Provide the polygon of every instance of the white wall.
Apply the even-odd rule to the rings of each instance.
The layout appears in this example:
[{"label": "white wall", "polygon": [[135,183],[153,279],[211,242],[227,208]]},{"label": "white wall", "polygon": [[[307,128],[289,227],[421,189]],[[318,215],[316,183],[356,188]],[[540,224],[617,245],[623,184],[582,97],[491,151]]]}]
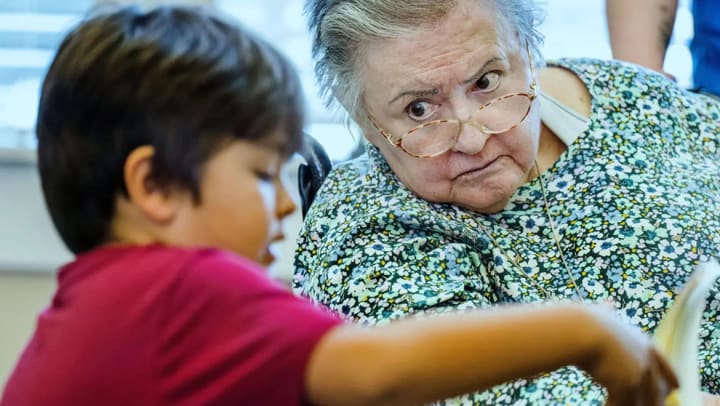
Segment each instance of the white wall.
[{"label": "white wall", "polygon": [[0,157],[0,387],[3,385],[25,343],[33,330],[37,313],[49,303],[55,284],[55,276],[53,271],[57,266],[71,257],[53,229],[41,196],[39,181],[31,153],[5,150]]},{"label": "white wall", "polygon": [[48,304],[55,286],[54,273],[36,273],[32,274],[16,272],[10,272],[3,270],[0,274],[0,392],[20,353],[34,328],[37,314]]},{"label": "white wall", "polygon": [[5,160],[0,161],[0,272],[6,270],[36,272],[49,272],[59,264],[71,258],[53,228],[42,198],[37,170],[30,154],[10,156],[6,150]]}]

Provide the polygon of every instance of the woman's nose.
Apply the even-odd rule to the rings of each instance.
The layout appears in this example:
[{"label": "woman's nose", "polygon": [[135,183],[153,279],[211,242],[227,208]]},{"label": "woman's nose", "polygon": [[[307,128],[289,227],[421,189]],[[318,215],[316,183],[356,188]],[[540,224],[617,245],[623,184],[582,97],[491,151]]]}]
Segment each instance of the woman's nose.
[{"label": "woman's nose", "polygon": [[461,152],[470,155],[474,155],[480,152],[484,147],[490,135],[483,131],[481,124],[476,123],[472,121],[466,121],[461,124],[460,132],[456,143],[452,151]]}]

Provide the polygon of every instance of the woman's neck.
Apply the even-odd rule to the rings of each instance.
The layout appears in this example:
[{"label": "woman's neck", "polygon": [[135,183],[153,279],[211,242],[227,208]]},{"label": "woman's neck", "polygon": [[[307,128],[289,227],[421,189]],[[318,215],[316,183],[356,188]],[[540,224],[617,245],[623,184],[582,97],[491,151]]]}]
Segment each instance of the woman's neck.
[{"label": "woman's neck", "polygon": [[[544,93],[554,98],[583,117],[589,117],[591,112],[591,97],[583,82],[571,71],[563,68],[552,67],[541,70],[538,80],[540,87]],[[567,148],[564,142],[549,128],[542,123],[537,158],[537,162],[540,172],[544,172],[554,165]],[[538,176],[535,170],[530,170],[529,181]]]},{"label": "woman's neck", "polygon": [[543,124],[541,124],[541,129],[537,159],[538,166],[540,169],[541,173],[544,172],[555,164],[559,159],[562,154],[566,151],[567,147],[563,141],[551,130]]},{"label": "woman's neck", "polygon": [[536,170],[537,167],[541,173],[543,173],[555,164],[559,159],[561,155],[565,152],[567,148],[563,141],[551,130],[543,124],[541,124],[540,138],[538,152],[536,160],[537,162],[537,166],[533,166],[528,174],[528,183],[539,176]]}]

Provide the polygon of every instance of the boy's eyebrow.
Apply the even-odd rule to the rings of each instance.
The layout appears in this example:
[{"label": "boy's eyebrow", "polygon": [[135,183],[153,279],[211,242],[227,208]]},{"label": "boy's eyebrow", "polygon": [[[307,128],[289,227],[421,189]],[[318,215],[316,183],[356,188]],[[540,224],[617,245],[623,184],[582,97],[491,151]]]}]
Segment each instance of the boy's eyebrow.
[{"label": "boy's eyebrow", "polygon": [[289,151],[288,145],[288,140],[285,138],[280,139],[279,137],[267,137],[258,141],[257,145],[271,153],[275,153],[281,156],[290,156],[295,151]]},{"label": "boy's eyebrow", "polygon": [[[396,101],[404,97],[409,96],[413,96],[416,98],[422,98],[436,95],[440,92],[439,88],[431,88],[433,89],[410,90],[401,92],[393,98],[392,98],[388,104],[391,105]],[[507,58],[503,57],[493,57],[485,62],[480,69],[477,70],[470,78],[463,81],[463,84],[468,84],[480,78],[489,65],[498,62],[503,61]]]}]

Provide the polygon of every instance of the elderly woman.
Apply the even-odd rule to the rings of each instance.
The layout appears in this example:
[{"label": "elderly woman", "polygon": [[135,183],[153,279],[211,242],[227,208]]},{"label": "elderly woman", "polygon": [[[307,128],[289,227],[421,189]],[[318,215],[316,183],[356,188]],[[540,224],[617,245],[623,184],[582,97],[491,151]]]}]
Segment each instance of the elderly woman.
[{"label": "elderly woman", "polygon": [[[542,59],[538,51],[537,10],[533,0],[312,0],[308,4],[319,80],[329,99],[337,99],[362,129],[368,142],[367,155],[334,168],[317,196],[301,233],[296,259],[295,290],[360,322],[377,323],[416,313],[491,306],[495,304],[555,300],[611,301],[630,323],[652,333],[695,265],[720,254],[720,105],[710,99],[685,92],[660,75],[630,65],[588,59],[555,61],[540,69]],[[454,400],[448,404],[603,404],[604,392],[577,369],[567,368],[530,381],[516,382]],[[720,291],[715,287],[702,321],[700,357],[703,390],[712,393],[720,392]]]}]

